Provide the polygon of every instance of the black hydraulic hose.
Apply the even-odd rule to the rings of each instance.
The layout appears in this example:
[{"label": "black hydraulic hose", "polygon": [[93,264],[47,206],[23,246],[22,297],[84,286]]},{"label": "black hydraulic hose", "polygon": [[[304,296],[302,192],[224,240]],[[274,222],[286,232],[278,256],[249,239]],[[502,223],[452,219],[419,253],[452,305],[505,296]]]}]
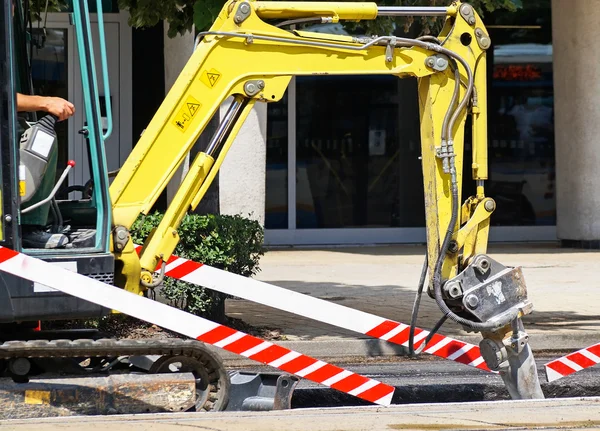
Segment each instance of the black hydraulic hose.
[{"label": "black hydraulic hose", "polygon": [[412,356],[415,354],[414,343],[414,335],[422,294],[428,269],[428,257],[426,254],[425,260],[423,265],[419,282],[418,286],[418,290],[414,301],[411,316],[411,320],[410,324],[408,345],[409,351],[409,355]]},{"label": "black hydraulic hose", "polygon": [[431,340],[448,318],[445,314],[442,316],[430,331],[422,344],[415,351],[414,346],[414,336],[420,305],[423,290],[428,269],[428,257],[426,254],[422,270],[417,292],[413,306],[409,331],[409,339],[408,344],[409,352],[409,356],[415,356],[421,354]]}]

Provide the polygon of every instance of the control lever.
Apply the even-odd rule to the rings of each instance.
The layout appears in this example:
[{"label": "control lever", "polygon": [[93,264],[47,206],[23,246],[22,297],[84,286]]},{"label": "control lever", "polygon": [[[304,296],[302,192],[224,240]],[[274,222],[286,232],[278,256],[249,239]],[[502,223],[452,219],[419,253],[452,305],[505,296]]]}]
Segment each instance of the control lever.
[{"label": "control lever", "polygon": [[60,187],[66,178],[70,170],[75,166],[75,160],[70,160],[67,165],[56,184],[50,193],[48,197],[32,205],[25,209],[21,210],[22,214],[32,211],[32,210],[41,206],[52,200],[58,191]]}]

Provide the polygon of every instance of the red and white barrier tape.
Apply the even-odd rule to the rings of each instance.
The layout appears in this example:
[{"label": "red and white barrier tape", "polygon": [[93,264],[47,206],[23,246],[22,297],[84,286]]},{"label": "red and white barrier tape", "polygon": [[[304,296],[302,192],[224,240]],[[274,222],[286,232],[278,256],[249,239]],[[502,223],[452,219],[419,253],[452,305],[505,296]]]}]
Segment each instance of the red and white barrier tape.
[{"label": "red and white barrier tape", "polygon": [[[371,314],[296,292],[263,282],[235,274],[173,255],[166,263],[165,275],[180,280],[245,299],[345,329],[408,347],[409,325],[393,321]],[[435,334],[423,352],[488,371],[489,369],[481,356],[478,346],[438,334]],[[428,337],[429,331],[417,328],[415,332],[415,349]],[[141,246],[136,246],[137,253],[141,252]]]},{"label": "red and white barrier tape", "polygon": [[600,343],[598,343],[547,363],[545,367],[548,383],[553,381],[582,370],[600,364]]},{"label": "red and white barrier tape", "polygon": [[31,281],[42,284],[68,294],[146,321],[262,363],[377,404],[390,405],[394,391],[393,387],[363,376],[233,329],[185,312],[169,306],[126,291],[4,247],[0,247],[0,270]]}]

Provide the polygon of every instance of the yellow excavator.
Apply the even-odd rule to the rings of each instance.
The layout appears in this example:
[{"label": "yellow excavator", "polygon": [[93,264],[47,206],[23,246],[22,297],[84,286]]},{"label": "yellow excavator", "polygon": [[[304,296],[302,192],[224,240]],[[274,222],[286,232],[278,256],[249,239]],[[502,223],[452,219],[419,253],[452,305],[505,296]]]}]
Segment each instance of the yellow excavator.
[{"label": "yellow excavator", "polygon": [[[57,264],[141,296],[164,281],[166,266],[179,240],[178,228],[185,214],[198,206],[222,164],[242,124],[256,103],[279,102],[293,76],[322,75],[387,75],[418,80],[423,179],[425,193],[427,256],[416,305],[429,273],[428,292],[440,308],[441,318],[428,340],[447,318],[468,330],[482,333],[481,353],[490,369],[499,371],[512,398],[543,398],[535,364],[520,317],[533,311],[520,268],[508,268],[486,254],[490,221],[497,204],[484,194],[487,177],[486,51],[491,47],[490,35],[472,5],[456,1],[445,7],[396,7],[364,2],[316,2],[228,0],[210,29],[198,35],[194,52],[110,186],[103,143],[112,130],[103,130],[87,1],[73,0],[72,20],[76,34],[87,124],[81,132],[85,135],[91,176],[86,184],[67,189],[67,193],[82,193],[80,198],[60,199],[56,195],[70,168],[57,176],[57,150],[62,144],[54,131],[56,118],[17,115],[14,94],[31,92],[25,24],[20,4],[13,13],[13,0],[2,0],[0,48],[0,151],[2,170],[0,245]],[[112,311],[72,297],[9,274],[0,275],[0,322],[18,327],[37,321],[99,317]],[[393,36],[356,37],[309,32],[290,28],[290,24],[312,20],[325,23],[371,20],[384,16],[437,16],[446,21],[439,35],[408,38]],[[33,340],[21,340],[19,350],[0,345],[0,359],[7,360],[9,375],[25,377],[32,371],[17,359],[67,357],[143,355],[157,354],[151,341],[128,345],[126,340],[105,341],[102,351],[88,352],[74,334],[72,343],[57,343],[31,350]],[[138,251],[129,232],[137,218],[149,212],[205,128],[227,99],[232,100],[209,144],[195,158],[159,225]],[[461,194],[465,122],[471,116],[473,157],[469,162],[477,194],[465,198]],[[174,357],[198,358],[191,368],[197,371],[213,357],[199,342],[194,347],[175,343],[164,347]],[[198,410],[220,410],[225,404],[216,392],[199,400]],[[108,84],[101,7],[98,0],[99,36],[105,89]],[[20,340],[19,335],[8,332],[4,339]],[[209,367],[223,370],[216,359]],[[104,101],[110,118],[110,98]]]}]

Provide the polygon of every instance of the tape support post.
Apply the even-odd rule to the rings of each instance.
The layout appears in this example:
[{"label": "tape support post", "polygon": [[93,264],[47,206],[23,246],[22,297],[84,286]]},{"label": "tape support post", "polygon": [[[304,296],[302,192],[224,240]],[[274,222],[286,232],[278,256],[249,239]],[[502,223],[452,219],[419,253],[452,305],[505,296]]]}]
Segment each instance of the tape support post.
[{"label": "tape support post", "polygon": [[[165,272],[166,276],[258,303],[372,337],[408,347],[409,325],[387,319],[368,313],[253,279],[228,272],[184,258],[172,255],[166,263]],[[482,357],[478,346],[435,333],[423,352],[490,372]],[[415,348],[419,347],[430,332],[417,327],[415,334]],[[140,253],[142,247],[138,245],[135,250]]]},{"label": "tape support post", "polygon": [[36,283],[40,283],[65,293],[120,312],[240,355],[256,361],[371,402],[382,405],[390,405],[394,391],[393,387],[278,345],[258,338],[144,297],[126,291],[52,264],[0,246],[0,270]]},{"label": "tape support post", "polygon": [[548,382],[551,382],[566,376],[573,374],[577,372],[594,366],[600,363],[600,343],[598,343],[557,359],[544,365]]}]

